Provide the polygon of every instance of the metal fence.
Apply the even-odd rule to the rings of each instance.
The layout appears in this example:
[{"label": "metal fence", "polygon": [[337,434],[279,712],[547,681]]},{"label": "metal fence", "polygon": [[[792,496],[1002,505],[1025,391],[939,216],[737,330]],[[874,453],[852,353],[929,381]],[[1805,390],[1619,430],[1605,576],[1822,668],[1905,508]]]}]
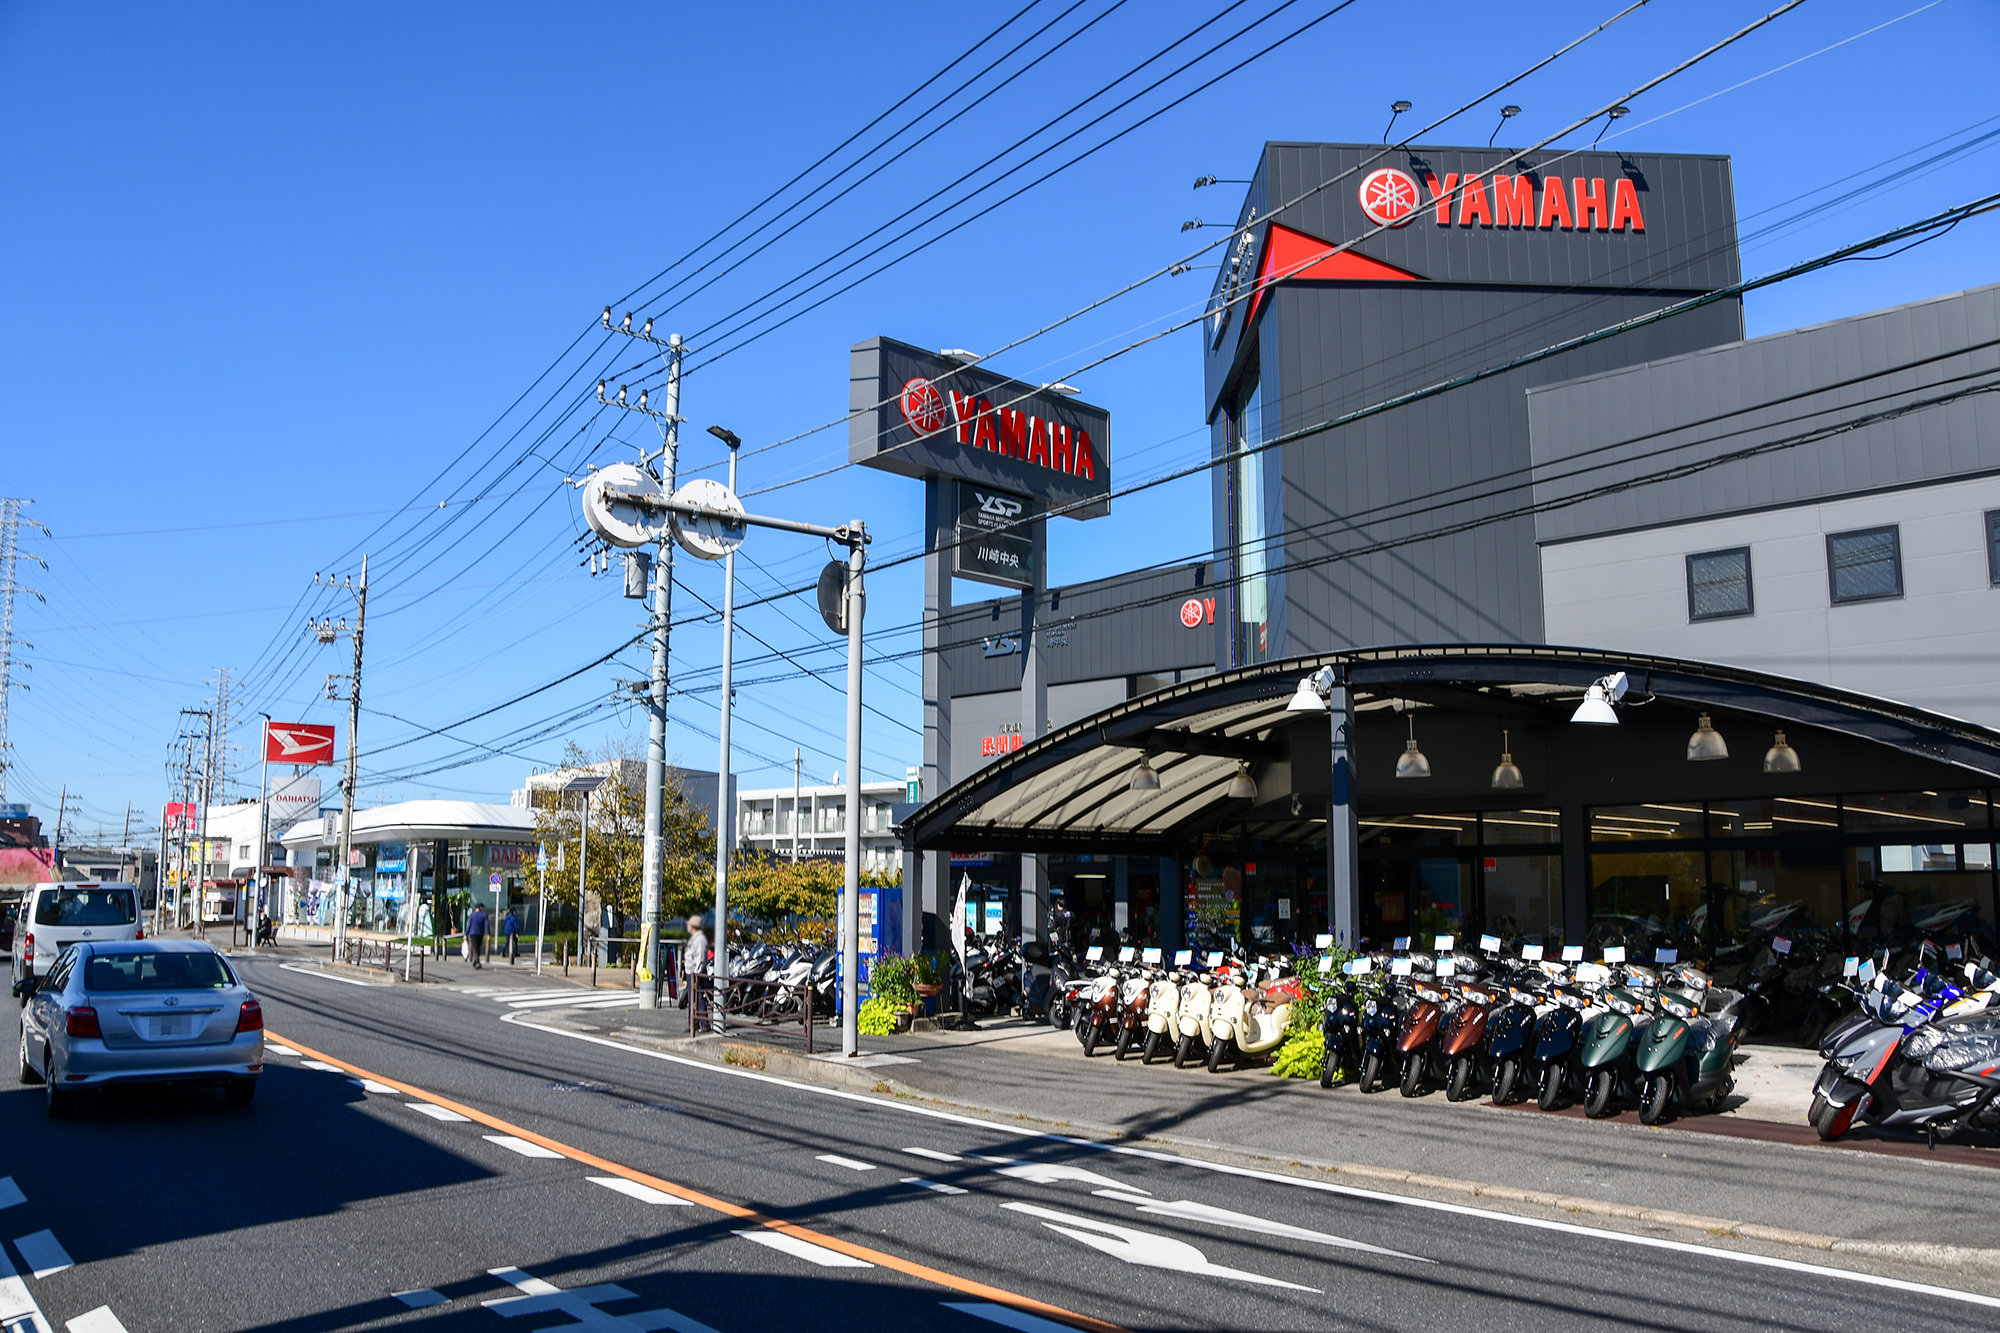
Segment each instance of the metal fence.
[{"label": "metal fence", "polygon": [[[813,988],[809,984],[795,987],[783,982],[731,977],[723,985],[720,1008],[721,1028],[733,1017],[761,1026],[798,1022],[803,1026],[807,1055],[814,1054]],[[691,1037],[706,1027],[717,1027],[717,982],[711,974],[700,974],[689,979],[693,987],[688,1007]]]}]

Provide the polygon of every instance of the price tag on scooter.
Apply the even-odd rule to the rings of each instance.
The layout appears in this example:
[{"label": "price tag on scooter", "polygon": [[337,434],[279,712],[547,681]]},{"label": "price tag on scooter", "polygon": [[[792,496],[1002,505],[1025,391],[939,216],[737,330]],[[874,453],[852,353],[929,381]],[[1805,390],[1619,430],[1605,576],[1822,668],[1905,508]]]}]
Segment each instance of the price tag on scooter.
[{"label": "price tag on scooter", "polygon": [[1610,946],[1603,950],[1602,959],[1605,964],[1623,964],[1626,960],[1626,949],[1622,946]]},{"label": "price tag on scooter", "polygon": [[1412,960],[1405,957],[1391,960],[1390,970],[1392,975],[1400,977],[1410,976],[1412,972]]},{"label": "price tag on scooter", "polygon": [[1450,935],[1438,935],[1434,937],[1433,949],[1438,952],[1449,952],[1455,948],[1455,937]]},{"label": "price tag on scooter", "polygon": [[1177,951],[1174,957],[1174,966],[1179,967],[1186,967],[1192,964],[1192,950],[1183,949]]},{"label": "price tag on scooter", "polygon": [[1207,954],[1206,966],[1211,969],[1219,968],[1223,965],[1225,954],[1220,951],[1215,951]]},{"label": "price tag on scooter", "polygon": [[1318,961],[1318,972],[1323,975],[1331,973],[1333,960],[1329,957],[1323,955]]},{"label": "price tag on scooter", "polygon": [[1131,946],[1123,946],[1119,951],[1118,957],[1119,961],[1128,963],[1134,960],[1135,954],[1135,949]]},{"label": "price tag on scooter", "polygon": [[1405,936],[1395,938],[1392,944],[1392,950],[1399,952],[1407,951],[1410,947],[1411,937]]},{"label": "price tag on scooter", "polygon": [[1487,934],[1483,934],[1480,939],[1480,946],[1481,951],[1493,954],[1498,954],[1501,947],[1501,942],[1498,936]]},{"label": "price tag on scooter", "polygon": [[1455,975],[1457,968],[1455,959],[1448,957],[1442,957],[1436,960],[1435,969],[1435,975],[1440,978],[1450,977]]},{"label": "price tag on scooter", "polygon": [[1103,947],[1094,945],[1088,947],[1085,954],[1086,960],[1094,962],[1102,960],[1103,954]]},{"label": "price tag on scooter", "polygon": [[1315,948],[1324,950],[1332,946],[1334,937],[1331,933],[1323,933],[1315,936]]},{"label": "price tag on scooter", "polygon": [[1544,946],[1537,944],[1521,946],[1521,957],[1523,961],[1534,962],[1541,962],[1545,956]]},{"label": "price tag on scooter", "polygon": [[1580,962],[1583,957],[1583,946],[1563,946],[1561,960],[1567,963],[1573,963]]},{"label": "price tag on scooter", "polygon": [[1575,970],[1577,981],[1587,984],[1594,984],[1608,981],[1610,976],[1609,969],[1601,964],[1579,963]]},{"label": "price tag on scooter", "polygon": [[1656,950],[1656,963],[1663,965],[1669,965],[1676,964],[1679,960],[1678,949],[1671,949],[1661,948]]},{"label": "price tag on scooter", "polygon": [[1858,976],[1861,959],[1857,956],[1851,956],[1844,959],[1842,976],[1846,978],[1853,978]]},{"label": "price tag on scooter", "polygon": [[1773,938],[1770,946],[1773,952],[1780,955],[1789,955],[1792,948],[1792,941],[1787,937],[1779,936]]},{"label": "price tag on scooter", "polygon": [[1162,949],[1157,947],[1147,947],[1142,952],[1141,961],[1147,964],[1156,965],[1162,961]]},{"label": "price tag on scooter", "polygon": [[1373,959],[1365,957],[1350,960],[1343,965],[1342,971],[1346,974],[1352,976],[1359,976],[1369,974],[1373,968]]}]

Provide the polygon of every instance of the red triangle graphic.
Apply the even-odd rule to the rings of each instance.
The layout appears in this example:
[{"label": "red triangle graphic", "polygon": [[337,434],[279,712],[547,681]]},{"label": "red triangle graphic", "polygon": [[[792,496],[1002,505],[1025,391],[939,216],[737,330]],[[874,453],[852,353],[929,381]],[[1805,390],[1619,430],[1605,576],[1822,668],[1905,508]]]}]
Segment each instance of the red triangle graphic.
[{"label": "red triangle graphic", "polygon": [[1336,252],[1333,244],[1275,223],[1270,224],[1245,327],[1254,321],[1267,284],[1293,280],[1334,281],[1422,281],[1421,276],[1350,250]]}]

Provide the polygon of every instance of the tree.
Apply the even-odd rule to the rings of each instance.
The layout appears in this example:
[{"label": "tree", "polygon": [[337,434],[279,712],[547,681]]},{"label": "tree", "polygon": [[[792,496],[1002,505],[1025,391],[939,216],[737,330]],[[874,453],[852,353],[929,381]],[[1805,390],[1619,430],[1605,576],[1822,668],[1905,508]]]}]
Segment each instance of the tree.
[{"label": "tree", "polygon": [[[760,933],[780,932],[800,936],[820,934],[832,927],[845,877],[843,861],[816,858],[794,862],[759,853],[740,854],[731,862],[729,895],[730,917],[752,923]],[[892,873],[866,872],[860,877],[863,888],[888,888],[900,884],[900,869]]]},{"label": "tree", "polygon": [[[565,751],[562,770],[581,770],[598,763],[609,765],[609,779],[587,798],[589,832],[584,882],[587,891],[622,913],[637,914],[643,899],[645,812],[643,781],[627,782],[623,775],[638,763],[632,746],[608,745],[595,760],[573,741]],[[691,804],[679,783],[670,778],[666,792],[662,894],[665,913],[678,912],[682,903],[699,902],[700,892],[711,885],[715,840],[703,812]],[[578,807],[587,801],[559,790],[531,790],[537,838],[548,851],[548,897],[579,910],[577,866],[581,852]],[[528,875],[528,891],[538,894],[544,888],[532,863]]]}]

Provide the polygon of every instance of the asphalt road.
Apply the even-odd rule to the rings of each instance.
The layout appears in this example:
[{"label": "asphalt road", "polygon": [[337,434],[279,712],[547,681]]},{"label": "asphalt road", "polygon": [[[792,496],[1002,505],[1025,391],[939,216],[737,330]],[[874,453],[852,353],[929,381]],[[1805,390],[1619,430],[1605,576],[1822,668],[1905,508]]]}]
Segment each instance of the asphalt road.
[{"label": "asphalt road", "polygon": [[0,1098],[0,1240],[0,1325],[32,1300],[48,1328],[81,1333],[157,1330],[412,1328],[435,1329],[932,1329],[1597,1328],[1993,1327],[2000,1299],[1700,1246],[1246,1171],[1149,1152],[1111,1151],[933,1108],[799,1084],[531,1027],[536,1010],[437,987],[355,987],[264,960],[244,964],[272,1026],[299,1054],[274,1053],[253,1109],[228,1112],[217,1093],[145,1092],[110,1098],[69,1122],[46,1121],[33,1088]]}]

